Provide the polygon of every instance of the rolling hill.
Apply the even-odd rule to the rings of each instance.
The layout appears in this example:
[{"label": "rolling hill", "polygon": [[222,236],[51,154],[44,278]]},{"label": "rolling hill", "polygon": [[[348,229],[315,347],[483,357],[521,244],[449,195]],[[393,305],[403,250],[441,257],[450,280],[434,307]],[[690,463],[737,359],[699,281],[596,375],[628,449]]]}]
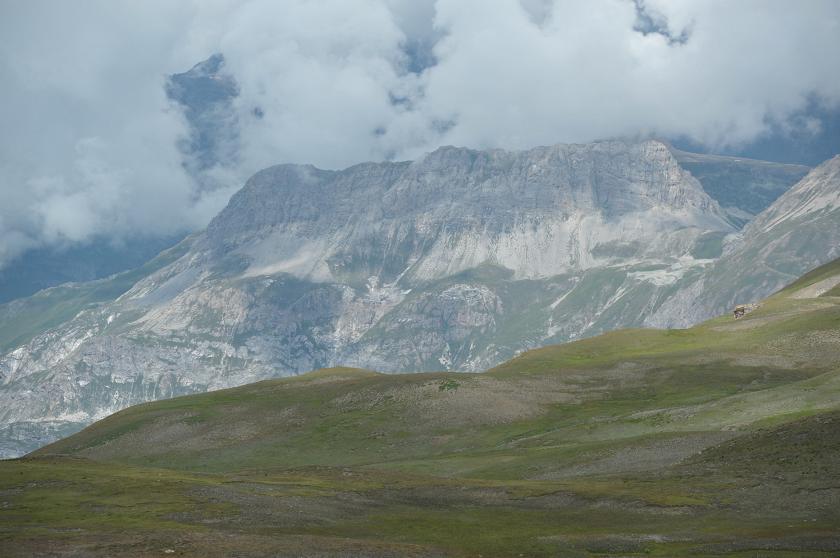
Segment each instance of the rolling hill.
[{"label": "rolling hill", "polygon": [[303,556],[611,556],[656,555],[831,556],[840,548],[840,260],[817,269],[765,300],[742,319],[726,315],[685,330],[621,330],[576,342],[529,351],[484,373],[458,374],[442,372],[388,375],[360,369],[335,368],[208,393],[143,404],[119,412],[22,459],[0,463],[0,549],[6,555],[61,554],[145,556],[150,554]]}]

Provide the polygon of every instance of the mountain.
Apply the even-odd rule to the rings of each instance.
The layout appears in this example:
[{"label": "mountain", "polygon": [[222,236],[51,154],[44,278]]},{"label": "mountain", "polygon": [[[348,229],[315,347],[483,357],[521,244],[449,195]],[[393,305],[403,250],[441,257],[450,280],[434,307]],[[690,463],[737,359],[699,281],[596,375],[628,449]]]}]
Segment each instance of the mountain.
[{"label": "mountain", "polygon": [[[731,249],[738,224],[681,164],[671,148],[661,143],[612,141],[585,145],[560,145],[519,152],[479,151],[447,146],[412,162],[362,164],[337,172],[301,165],[279,165],[256,174],[207,228],[139,271],[92,285],[58,289],[0,309],[0,352],[0,455],[18,455],[130,404],[209,390],[341,364],[392,372],[442,369],[468,371],[485,369],[530,348],[592,335],[622,327],[695,323],[723,310],[720,303],[696,303],[694,294],[722,288],[702,281],[725,248]],[[706,179],[725,168],[746,169],[732,186],[758,192],[771,177],[794,176],[789,169],[753,161],[695,156]],[[732,288],[763,296],[772,290],[747,278],[732,282]],[[87,288],[118,295],[89,301]]]},{"label": "mountain", "polygon": [[732,556],[827,556],[840,551],[840,464],[840,260],[807,274],[738,320],[728,314],[686,330],[622,330],[571,343],[530,351],[484,373],[381,374],[367,370],[336,368],[204,394],[149,403],[126,409],[21,460],[0,463],[0,551],[7,556],[71,552],[87,555],[424,556]]},{"label": "mountain", "polygon": [[202,185],[202,179],[200,172],[216,165],[232,165],[237,161],[239,146],[239,126],[232,106],[233,100],[239,95],[239,88],[234,78],[226,71],[224,57],[220,54],[215,54],[193,66],[189,71],[168,76],[165,86],[167,97],[178,104],[182,110],[189,128],[189,139],[180,146],[187,170]]},{"label": "mountain", "polygon": [[[20,455],[27,450],[78,430],[78,416],[62,414],[61,407],[67,404],[63,394],[73,391],[68,385],[86,386],[84,379],[77,379],[66,369],[49,384],[44,381],[51,365],[60,361],[62,355],[73,351],[75,347],[61,344],[66,341],[74,344],[72,325],[86,319],[102,306],[111,303],[127,291],[140,279],[170,263],[185,252],[190,243],[189,237],[175,247],[165,251],[138,269],[117,274],[109,278],[80,284],[67,284],[42,291],[31,297],[0,305],[0,351],[5,355],[0,370],[0,385],[11,393],[4,402],[10,409],[34,397],[37,389],[43,415],[32,414],[32,420],[23,422],[4,422],[0,430],[0,456]],[[34,338],[42,339],[41,346],[48,347],[57,337],[52,331],[64,331],[65,339],[60,338],[49,354],[42,355],[45,369],[33,376],[25,376],[22,382],[15,382],[18,369],[26,364],[17,358]],[[75,334],[90,335],[94,333],[75,330]],[[150,399],[159,394],[152,393]]]},{"label": "mountain", "polygon": [[687,170],[700,181],[705,191],[720,204],[733,222],[741,226],[772,204],[775,200],[806,175],[812,168],[803,165],[785,164],[742,158],[692,153],[672,148],[671,150],[681,167]]},{"label": "mountain", "polygon": [[671,299],[662,305],[660,314],[649,317],[645,324],[658,327],[685,326],[722,312],[737,303],[749,303],[766,296],[811,268],[840,256],[840,156],[836,156],[817,167],[748,224],[741,234],[729,239],[724,255],[706,269],[703,275],[684,282]]},{"label": "mountain", "polygon": [[6,354],[0,359],[0,421],[6,425],[2,446],[7,455],[40,445],[59,429],[75,428],[136,402],[214,389],[341,364],[391,371],[486,368],[529,348],[625,326],[638,325],[660,305],[679,278],[700,273],[720,250],[722,238],[735,229],[719,207],[662,143],[651,141],[561,145],[514,152],[442,148],[413,162],[361,164],[338,172],[297,165],[281,165],[256,173],[205,230],[169,252],[181,255],[158,270],[156,263],[132,276],[137,282],[110,301],[68,306],[77,312],[44,328],[12,326],[15,317],[33,314],[42,299],[86,300],[76,289],[48,292],[0,311],[0,323],[10,323],[10,337],[0,336]]}]

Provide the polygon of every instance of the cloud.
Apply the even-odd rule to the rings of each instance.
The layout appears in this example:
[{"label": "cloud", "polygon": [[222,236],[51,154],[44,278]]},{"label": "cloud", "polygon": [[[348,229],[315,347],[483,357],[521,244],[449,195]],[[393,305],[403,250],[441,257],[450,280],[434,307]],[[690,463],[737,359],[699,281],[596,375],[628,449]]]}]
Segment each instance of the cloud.
[{"label": "cloud", "polygon": [[[0,264],[32,246],[85,242],[93,238],[167,234],[202,227],[251,173],[270,164],[302,161],[333,169],[366,160],[410,158],[443,144],[511,148],[621,136],[652,135],[687,138],[714,149],[746,143],[781,130],[820,129],[820,122],[804,112],[811,102],[830,108],[840,105],[840,78],[834,53],[840,52],[840,4],[816,0],[792,7],[787,1],[700,2],[651,0],[554,1],[550,0],[248,0],[217,0],[71,3],[44,0],[4,5],[0,24],[0,197]],[[232,153],[210,164],[197,165],[183,149],[192,130],[182,107],[165,96],[165,76],[183,71],[216,52],[225,55],[224,69],[237,83],[238,95],[219,113],[216,124]]]},{"label": "cloud", "polygon": [[[430,114],[456,122],[446,135],[446,141],[471,145],[519,147],[561,141],[585,141],[619,135],[654,134],[669,136],[683,135],[715,148],[749,141],[770,129],[768,119],[785,119],[806,105],[808,94],[817,91],[828,104],[840,101],[840,74],[835,70],[836,58],[826,54],[840,50],[840,6],[832,2],[812,2],[794,10],[785,2],[633,2],[616,0],[599,2],[597,9],[585,2],[555,2],[539,24],[513,0],[495,3],[495,9],[487,11],[479,0],[442,0],[438,3],[437,24],[447,32],[436,48],[439,64],[429,71],[423,107]],[[659,27],[659,32],[645,32],[639,28],[640,14]]]},{"label": "cloud", "polygon": [[184,173],[175,141],[186,133],[182,116],[166,98],[162,87],[167,69],[180,62],[169,59],[181,20],[175,12],[165,23],[157,21],[153,3],[127,17],[115,3],[102,1],[84,4],[29,2],[5,6],[0,22],[0,81],[3,85],[0,100],[0,196],[0,263],[33,246],[85,241],[97,236],[164,235],[202,224],[204,217],[189,212],[195,193],[193,184]]}]

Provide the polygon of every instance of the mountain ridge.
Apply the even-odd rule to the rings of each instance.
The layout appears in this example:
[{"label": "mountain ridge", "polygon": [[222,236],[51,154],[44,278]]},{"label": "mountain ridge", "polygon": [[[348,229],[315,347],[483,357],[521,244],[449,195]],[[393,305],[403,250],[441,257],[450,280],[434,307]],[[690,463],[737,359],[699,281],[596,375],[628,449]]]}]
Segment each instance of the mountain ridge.
[{"label": "mountain ridge", "polygon": [[204,391],[338,364],[391,371],[452,369],[468,371],[484,369],[530,348],[681,315],[683,306],[663,312],[666,303],[705,272],[723,250],[734,225],[696,179],[683,169],[663,143],[614,141],[585,145],[558,145],[513,152],[442,148],[414,162],[361,164],[342,171],[322,171],[310,166],[278,165],[257,173],[206,230],[188,239],[177,259],[140,275],[119,297],[81,308],[72,318],[35,335],[0,357],[2,421],[14,430],[1,444],[11,453],[55,436],[39,434],[50,421],[65,431],[142,400]]},{"label": "mountain ridge", "polygon": [[[638,143],[638,152],[629,153],[626,142],[606,142],[598,144],[547,147],[512,153],[499,150],[485,152],[445,146],[411,163],[362,164],[340,171],[322,171],[310,166],[275,166],[256,174],[208,227],[207,239],[219,253],[235,249],[230,238],[246,232],[235,227],[244,225],[247,230],[284,226],[286,234],[293,227],[302,235],[322,237],[335,233],[335,228],[346,221],[369,222],[370,231],[352,230],[343,242],[374,244],[368,236],[374,236],[385,246],[409,242],[409,233],[440,235],[440,228],[467,229],[475,245],[454,248],[438,256],[438,260],[463,261],[460,267],[441,269],[441,262],[419,263],[422,279],[432,279],[470,269],[488,260],[514,270],[518,276],[539,277],[566,271],[561,263],[535,264],[537,269],[509,254],[502,254],[503,246],[485,246],[498,234],[498,243],[514,242],[505,231],[524,224],[509,220],[511,215],[524,221],[543,216],[549,211],[560,211],[562,218],[573,219],[579,214],[605,214],[605,222],[638,211],[661,209],[682,226],[692,226],[691,213],[707,216],[703,227],[727,230],[729,226],[698,183],[681,171],[663,144],[655,142]],[[608,161],[622,167],[620,156],[652,161],[650,167],[635,170],[629,177],[590,176]],[[654,188],[647,173],[662,173],[663,188]],[[310,267],[329,277],[328,261]],[[311,229],[324,213],[329,213],[323,230]],[[424,259],[415,245],[405,259]],[[409,220],[407,233],[390,220]],[[381,185],[368,194],[358,183]],[[545,177],[546,168],[569,170]],[[348,256],[326,252],[322,260]],[[581,257],[569,253],[569,266]],[[585,167],[587,157],[602,157]],[[291,243],[297,245],[310,239],[296,238]],[[284,196],[278,196],[278,184],[282,184]],[[631,185],[638,185],[637,191],[627,191]],[[566,189],[549,185],[572,185]],[[536,235],[551,236],[550,230]],[[456,180],[459,187],[448,190]],[[500,192],[501,182],[509,188]],[[503,209],[505,201],[514,206]],[[332,178],[341,181],[332,187]]]}]

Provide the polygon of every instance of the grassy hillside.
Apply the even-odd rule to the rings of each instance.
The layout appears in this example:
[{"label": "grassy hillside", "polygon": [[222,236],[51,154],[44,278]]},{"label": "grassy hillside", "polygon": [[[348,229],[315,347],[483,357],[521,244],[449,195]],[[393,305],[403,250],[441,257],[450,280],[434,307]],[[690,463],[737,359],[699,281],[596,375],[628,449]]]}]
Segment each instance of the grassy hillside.
[{"label": "grassy hillside", "polygon": [[0,463],[0,554],[14,556],[75,552],[81,555],[436,556],[833,556],[840,552],[840,302],[840,261],[808,274],[738,321],[727,315],[687,330],[624,330],[577,342],[531,351],[482,374],[435,373],[390,375],[355,369],[341,368],[128,408],[23,459]]}]

